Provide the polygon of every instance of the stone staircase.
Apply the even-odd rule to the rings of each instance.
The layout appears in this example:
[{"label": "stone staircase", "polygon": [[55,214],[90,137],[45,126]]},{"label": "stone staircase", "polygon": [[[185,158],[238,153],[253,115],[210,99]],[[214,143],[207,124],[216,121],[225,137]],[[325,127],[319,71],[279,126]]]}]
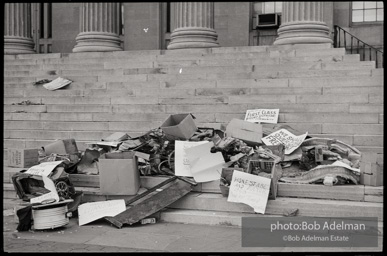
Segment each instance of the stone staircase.
[{"label": "stone staircase", "polygon": [[[197,126],[219,128],[234,118],[243,119],[247,109],[266,108],[280,108],[279,122],[316,137],[334,138],[356,147],[362,152],[372,152],[380,154],[377,162],[383,169],[383,105],[383,69],[376,69],[373,61],[360,61],[360,55],[346,55],[343,48],[333,48],[328,44],[321,45],[230,47],[206,49],[109,52],[4,56],[4,148],[38,148],[59,139],[74,138],[80,150],[84,150],[86,141],[99,140],[117,131],[123,131],[134,137],[159,126],[169,114],[189,112],[195,114]],[[282,215],[284,209],[298,208],[300,216],[376,216],[382,221],[383,187],[355,186],[328,187],[316,185],[299,185],[279,184],[279,198],[268,202],[266,217]],[[218,182],[202,183],[194,191],[171,206],[161,214],[163,220],[192,223],[231,225],[240,225],[240,217],[253,214],[252,208],[242,204],[230,203],[221,195]],[[99,176],[71,175],[78,189],[85,192],[85,202],[112,199],[99,193]],[[9,178],[21,168],[4,167],[4,207],[13,207],[16,195]],[[42,86],[31,84],[42,79],[53,79],[59,76],[74,81],[64,89],[49,91]],[[162,177],[142,177],[142,186],[146,188],[161,182]],[[27,100],[41,105],[16,105]]]}]

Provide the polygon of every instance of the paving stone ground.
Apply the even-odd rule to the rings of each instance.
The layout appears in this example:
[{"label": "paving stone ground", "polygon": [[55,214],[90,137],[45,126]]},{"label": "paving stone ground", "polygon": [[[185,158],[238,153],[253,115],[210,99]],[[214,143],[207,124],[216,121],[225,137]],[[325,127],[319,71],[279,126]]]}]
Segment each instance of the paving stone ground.
[{"label": "paving stone ground", "polygon": [[[21,232],[16,232],[17,225],[13,216],[3,216],[3,251],[8,253],[35,252],[126,252],[138,253],[147,252],[153,253],[182,252],[205,252],[210,253],[215,252],[219,253],[224,252],[251,252],[255,253],[262,252],[352,252],[367,252],[371,251],[374,253],[364,255],[370,255],[381,251],[381,246],[378,248],[303,248],[241,247],[241,228],[233,226],[219,226],[184,224],[162,222],[154,224],[125,226],[120,229],[115,227],[103,220],[98,220],[83,226],[78,226],[78,218],[71,218],[69,224],[63,227],[50,230],[33,230]],[[381,245],[381,238],[379,242]]]}]

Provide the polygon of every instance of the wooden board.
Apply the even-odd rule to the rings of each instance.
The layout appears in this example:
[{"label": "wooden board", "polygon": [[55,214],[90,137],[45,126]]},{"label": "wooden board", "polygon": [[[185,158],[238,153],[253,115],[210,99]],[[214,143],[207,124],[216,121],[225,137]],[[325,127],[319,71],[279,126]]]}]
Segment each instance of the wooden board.
[{"label": "wooden board", "polygon": [[360,201],[364,201],[364,194],[365,189],[363,185],[345,185],[329,186],[325,186],[321,184],[300,184],[278,183],[278,197],[290,197],[309,198],[328,199],[341,200]]},{"label": "wooden board", "polygon": [[191,185],[183,181],[178,179],[175,179],[159,189],[162,191],[156,191],[159,193],[152,194],[141,202],[129,207],[127,210],[113,217],[106,217],[105,219],[115,226],[121,228],[125,224],[132,224],[137,222],[155,213],[173,203],[187,194],[193,189]]}]

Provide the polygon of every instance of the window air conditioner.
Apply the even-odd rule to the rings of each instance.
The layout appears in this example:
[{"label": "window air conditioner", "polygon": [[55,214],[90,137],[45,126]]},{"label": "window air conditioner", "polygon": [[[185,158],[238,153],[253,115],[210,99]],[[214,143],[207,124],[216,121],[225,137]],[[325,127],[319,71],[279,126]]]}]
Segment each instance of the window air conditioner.
[{"label": "window air conditioner", "polygon": [[273,13],[269,14],[257,14],[256,17],[256,27],[259,28],[274,28],[279,27],[280,23],[280,15],[277,13]]}]

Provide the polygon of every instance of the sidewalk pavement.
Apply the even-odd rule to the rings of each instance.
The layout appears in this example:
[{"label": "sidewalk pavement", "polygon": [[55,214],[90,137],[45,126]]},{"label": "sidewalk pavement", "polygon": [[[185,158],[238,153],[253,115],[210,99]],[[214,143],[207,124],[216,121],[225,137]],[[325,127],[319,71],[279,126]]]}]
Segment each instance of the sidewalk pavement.
[{"label": "sidewalk pavement", "polygon": [[102,219],[93,222],[83,226],[78,226],[78,218],[71,218],[69,224],[63,227],[50,230],[41,230],[17,232],[14,216],[4,216],[3,221],[3,251],[8,252],[293,252],[297,252],[358,251],[381,251],[377,248],[305,248],[241,247],[241,228],[233,226],[217,226],[171,223],[160,222],[155,224],[135,224],[131,226],[126,225],[119,229]]}]

